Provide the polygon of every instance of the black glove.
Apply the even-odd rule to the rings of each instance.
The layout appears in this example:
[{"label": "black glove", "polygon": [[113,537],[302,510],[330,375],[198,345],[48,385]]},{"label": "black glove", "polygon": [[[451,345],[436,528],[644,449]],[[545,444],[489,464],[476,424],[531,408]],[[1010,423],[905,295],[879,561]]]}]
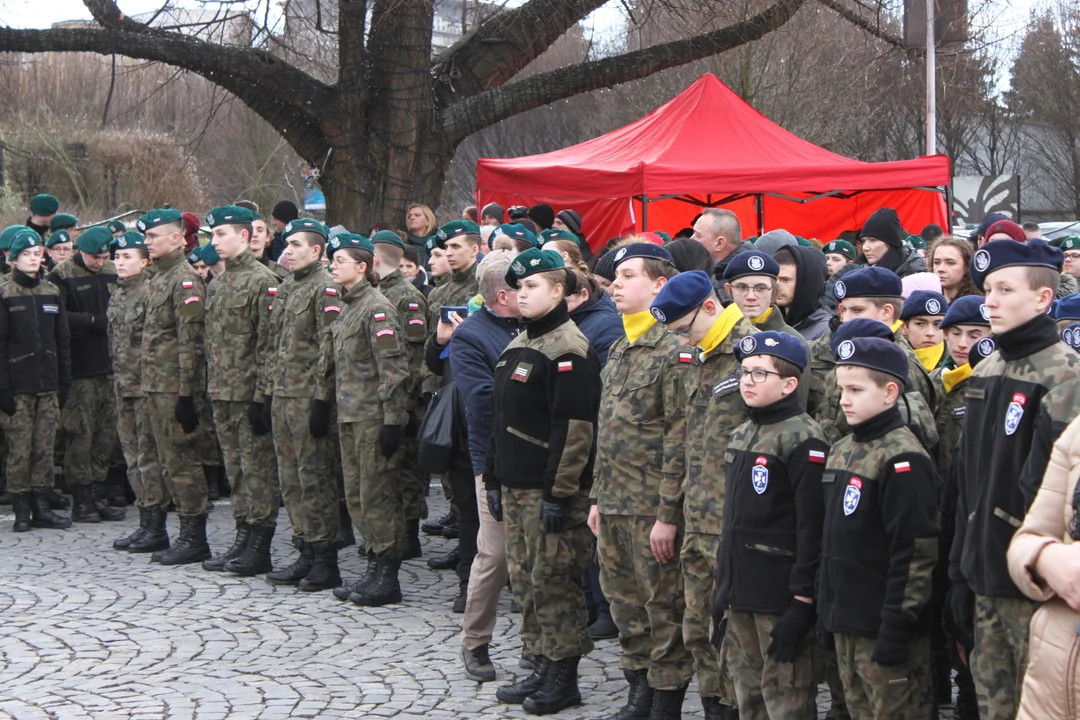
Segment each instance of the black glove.
[{"label": "black glove", "polygon": [[262,436],[268,433],[270,429],[263,422],[263,415],[265,411],[265,403],[250,402],[248,409],[248,416],[252,431],[255,436]]},{"label": "black glove", "polygon": [[175,406],[174,413],[175,420],[179,423],[186,434],[193,433],[197,428],[199,424],[199,419],[192,396],[179,396]]},{"label": "black glove", "polygon": [[961,581],[953,584],[949,591],[947,598],[947,608],[945,614],[945,626],[958,642],[970,651],[973,647],[973,622],[975,595],[966,582]]},{"label": "black glove", "polygon": [[404,431],[406,438],[414,438],[418,436],[418,433],[421,422],[416,412],[410,412],[408,422],[405,427]]},{"label": "black glove", "polygon": [[911,639],[911,633],[888,622],[883,622],[880,628],[879,633],[871,659],[879,665],[892,667],[904,664],[909,658],[908,646]]},{"label": "black glove", "polygon": [[381,455],[386,458],[392,457],[400,447],[403,435],[403,428],[399,425],[388,425],[384,424],[381,429],[379,439],[379,446]]},{"label": "black glove", "polygon": [[310,407],[309,420],[309,431],[312,437],[317,439],[326,437],[329,433],[330,415],[330,406],[328,402],[318,399],[313,399]]},{"label": "black glove", "polygon": [[91,326],[94,333],[99,334],[107,334],[108,330],[108,319],[106,314],[96,314],[91,316]]},{"label": "black glove", "polygon": [[770,633],[772,640],[766,652],[771,657],[778,662],[790,663],[794,662],[798,654],[800,644],[814,625],[815,619],[815,609],[813,605],[793,598],[789,607],[780,620]]},{"label": "black glove", "polygon": [[273,424],[272,417],[272,395],[264,395],[264,400],[261,418],[263,424],[267,431],[271,433]]},{"label": "black glove", "polygon": [[503,520],[503,513],[501,488],[486,490],[486,496],[488,508],[494,519],[500,522]]},{"label": "black glove", "polygon": [[60,409],[63,409],[66,405],[69,395],[70,385],[60,385],[58,389],[58,404]]},{"label": "black glove", "polygon": [[565,529],[568,519],[567,509],[559,503],[543,500],[541,507],[541,513],[540,518],[546,533],[557,533],[561,532]]},{"label": "black glove", "polygon": [[0,411],[9,416],[14,416],[17,410],[16,400],[14,394],[9,390],[0,391]]}]

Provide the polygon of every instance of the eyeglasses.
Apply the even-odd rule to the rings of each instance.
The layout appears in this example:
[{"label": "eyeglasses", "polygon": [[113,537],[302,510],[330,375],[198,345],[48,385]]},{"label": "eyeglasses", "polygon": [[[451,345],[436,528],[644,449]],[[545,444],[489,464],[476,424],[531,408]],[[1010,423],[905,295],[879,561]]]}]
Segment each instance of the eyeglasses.
[{"label": "eyeglasses", "polygon": [[348,264],[360,264],[360,261],[342,259],[341,256],[337,256],[330,260],[330,266],[340,266]]},{"label": "eyeglasses", "polygon": [[700,304],[695,311],[688,324],[685,328],[675,331],[677,337],[689,339],[691,335],[692,328],[698,314],[701,308]]},{"label": "eyeglasses", "polygon": [[772,291],[772,286],[761,284],[751,286],[741,283],[732,285],[733,292],[740,295],[746,295],[752,292],[756,295],[764,295]]},{"label": "eyeglasses", "polygon": [[1068,252],[1064,254],[1064,261],[1068,263],[1069,262],[1075,262],[1080,260],[1080,252]]},{"label": "eyeglasses", "polygon": [[762,369],[744,370],[740,368],[736,370],[735,376],[740,383],[744,377],[750,377],[752,384],[760,384],[765,382],[770,374],[779,376],[779,373]]}]

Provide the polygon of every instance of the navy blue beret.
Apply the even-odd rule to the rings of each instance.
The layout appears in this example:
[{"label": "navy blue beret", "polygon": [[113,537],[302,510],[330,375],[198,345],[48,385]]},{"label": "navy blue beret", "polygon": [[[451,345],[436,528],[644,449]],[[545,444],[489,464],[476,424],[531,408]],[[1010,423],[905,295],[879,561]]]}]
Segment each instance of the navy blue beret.
[{"label": "navy blue beret", "polygon": [[957,325],[968,325],[989,326],[989,313],[984,304],[984,297],[976,295],[971,295],[958,298],[950,305],[940,326],[942,330]]},{"label": "navy blue beret", "polygon": [[1054,319],[1059,320],[1080,320],[1080,294],[1074,294],[1062,298],[1056,302],[1053,314]]},{"label": "navy blue beret", "polygon": [[885,339],[891,342],[895,342],[895,335],[889,326],[879,321],[868,318],[855,318],[841,324],[833,334],[831,340],[831,347],[834,355],[840,343],[857,338],[865,338],[872,337]]},{"label": "navy blue beret", "polygon": [[768,254],[754,250],[735,254],[731,256],[723,274],[723,279],[728,282],[740,277],[756,275],[769,276],[775,279],[778,275],[780,270],[778,262]]},{"label": "navy blue beret", "polygon": [[649,243],[632,243],[615,251],[614,262],[616,268],[624,261],[635,258],[656,259],[666,262],[674,267],[674,261],[670,253],[663,247]]},{"label": "navy blue beret", "polygon": [[942,316],[947,315],[948,303],[942,294],[934,291],[919,290],[913,292],[904,302],[899,319],[905,321],[911,318],[921,316]]},{"label": "navy blue beret", "polygon": [[1080,351],[1080,322],[1076,322],[1068,326],[1061,331],[1061,339],[1068,345],[1075,350]]},{"label": "navy blue beret", "polygon": [[687,271],[679,274],[667,281],[650,306],[650,311],[657,320],[663,323],[672,322],[689,314],[702,304],[713,293],[713,284],[708,274],[702,271]]},{"label": "navy blue beret", "polygon": [[983,284],[987,275],[1002,268],[1021,266],[1052,268],[1060,272],[1063,265],[1063,254],[1061,250],[1052,246],[1040,239],[1032,239],[1023,244],[1014,240],[1004,239],[989,242],[977,251],[971,260],[970,269],[971,278],[977,289],[983,292]]},{"label": "navy blue beret", "polygon": [[896,273],[880,267],[869,267],[847,273],[834,284],[833,291],[836,300],[842,300],[846,298],[873,297],[902,297],[903,291],[902,281]]},{"label": "navy blue beret", "polygon": [[736,358],[740,362],[747,357],[762,355],[768,355],[788,361],[797,366],[800,370],[804,370],[809,362],[808,353],[801,341],[788,333],[777,331],[765,331],[745,336],[737,345],[734,351]]},{"label": "navy blue beret", "polygon": [[972,368],[976,367],[978,363],[995,352],[997,348],[996,343],[991,336],[981,338],[969,351],[968,358],[968,363]]},{"label": "navy blue beret", "polygon": [[863,338],[843,341],[839,344],[835,353],[837,365],[857,366],[886,373],[895,377],[901,381],[901,388],[906,387],[909,365],[907,357],[902,349],[892,341],[875,337]]}]

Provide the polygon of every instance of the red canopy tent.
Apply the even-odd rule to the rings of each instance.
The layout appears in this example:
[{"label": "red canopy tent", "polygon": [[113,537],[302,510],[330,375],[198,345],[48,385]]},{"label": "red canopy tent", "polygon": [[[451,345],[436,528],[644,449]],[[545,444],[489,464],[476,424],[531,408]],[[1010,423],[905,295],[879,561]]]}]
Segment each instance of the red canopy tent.
[{"label": "red canopy tent", "polygon": [[724,206],[739,215],[746,236],[782,227],[795,234],[829,241],[843,231],[859,229],[873,211],[884,206],[895,208],[905,228],[915,232],[931,222],[947,227],[945,191],[951,180],[950,160],[943,154],[896,162],[866,163],[838,155],[799,138],[766,118],[712,75],[707,73],[674,99],[634,123],[587,142],[545,154],[507,159],[479,159],[477,166],[477,205],[496,202],[504,206],[548,203],[557,211],[571,207],[583,216],[583,231],[595,248],[615,236],[637,229],[676,231],[689,225],[703,207]]}]

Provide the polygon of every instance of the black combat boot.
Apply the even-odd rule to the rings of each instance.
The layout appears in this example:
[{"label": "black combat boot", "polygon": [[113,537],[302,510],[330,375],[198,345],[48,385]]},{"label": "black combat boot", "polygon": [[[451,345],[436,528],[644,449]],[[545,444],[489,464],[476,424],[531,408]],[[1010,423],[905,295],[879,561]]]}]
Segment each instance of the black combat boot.
[{"label": "black combat boot", "polygon": [[15,500],[15,495],[7,491],[6,486],[6,478],[0,473],[0,506],[6,506],[13,505]]},{"label": "black combat boot", "polygon": [[459,549],[455,548],[445,555],[441,555],[430,557],[426,564],[433,570],[443,570],[456,569],[460,561]]},{"label": "black combat boot", "polygon": [[224,566],[224,571],[243,576],[252,576],[269,572],[273,569],[270,547],[277,526],[254,526],[251,531],[251,537],[244,551],[237,557],[226,562]]},{"label": "black combat boot", "polygon": [[956,675],[957,692],[953,717],[957,720],[978,720],[979,714],[977,699],[974,683],[970,670],[959,663]]},{"label": "black combat boot", "polygon": [[443,524],[441,533],[442,537],[449,539],[458,539],[460,534],[458,518],[456,516],[452,516],[449,523]]},{"label": "black combat boot", "polygon": [[567,708],[581,706],[582,700],[577,681],[577,670],[580,656],[575,656],[560,660],[550,661],[542,687],[523,701],[522,707],[528,714],[545,715],[555,713]]},{"label": "black combat boot", "polygon": [[220,499],[219,479],[220,473],[220,468],[216,466],[203,465],[202,467],[207,487],[208,500],[215,501]]},{"label": "black combat boot", "polygon": [[654,704],[654,690],[648,685],[647,668],[638,670],[624,670],[623,674],[629,685],[629,689],[627,703],[617,712],[605,720],[649,720],[651,711]]},{"label": "black combat boot", "polygon": [[421,527],[424,534],[435,536],[442,536],[444,526],[451,524],[454,520],[452,510],[442,517],[436,520],[424,522]]},{"label": "black combat boot", "polygon": [[147,510],[148,516],[146,529],[142,537],[131,542],[126,549],[131,553],[155,553],[169,549],[170,541],[166,527],[167,521],[167,512],[163,509]]},{"label": "black combat boot", "polygon": [[71,506],[71,501],[55,488],[51,488],[47,493],[50,504],[51,510],[68,510]]},{"label": "black combat boot", "polygon": [[716,697],[701,697],[705,720],[738,720],[739,714],[737,708],[732,706],[721,703],[720,699]]},{"label": "black combat boot", "polygon": [[351,518],[346,501],[339,501],[339,530],[338,535],[333,542],[335,549],[339,550],[356,544],[356,538]]},{"label": "black combat boot", "polygon": [[406,521],[406,541],[404,553],[402,559],[405,560],[417,559],[422,557],[422,548],[419,536],[419,529],[420,523],[419,519],[410,519]]},{"label": "black combat boot", "polygon": [[90,487],[94,508],[101,520],[110,521],[120,521],[125,519],[126,514],[123,509],[112,507],[108,502],[109,494],[108,489],[104,483],[93,483]]},{"label": "black combat boot", "polygon": [[72,494],[74,501],[71,519],[75,522],[82,523],[99,523],[101,518],[95,507],[93,498],[91,485],[80,485],[78,486],[72,486]]},{"label": "black combat boot", "polygon": [[648,720],[682,720],[682,707],[687,687],[685,686],[676,690],[651,690],[653,697],[650,715],[647,716]]},{"label": "black combat boot", "polygon": [[127,550],[133,542],[140,540],[149,528],[151,511],[149,508],[139,508],[140,522],[139,526],[130,534],[113,542],[113,548],[117,550]]},{"label": "black combat boot", "polygon": [[332,590],[334,597],[340,600],[348,600],[350,596],[361,588],[369,583],[374,579],[378,565],[376,557],[373,553],[366,553],[366,560],[367,562],[364,574],[356,581],[351,584],[342,584]]},{"label": "black combat boot", "polygon": [[13,527],[13,532],[27,532],[31,530],[32,524],[31,493],[26,492],[12,495],[12,501],[15,519]]},{"label": "black combat boot", "polygon": [[110,506],[116,508],[123,508],[128,505],[127,494],[128,483],[127,480],[127,470],[126,466],[121,465],[119,466],[110,466],[105,483],[107,490],[107,501]]},{"label": "black combat boot", "polygon": [[318,541],[310,544],[313,548],[314,561],[311,570],[305,578],[300,582],[299,587],[300,591],[311,592],[333,589],[341,585],[341,578],[337,558],[337,551],[329,541]]},{"label": "black combat boot", "polygon": [[376,568],[374,578],[368,583],[359,587],[348,597],[349,601],[362,606],[379,607],[390,604],[400,603],[403,598],[398,578],[398,573],[401,563],[400,559],[389,558],[385,555],[376,556]]},{"label": "black combat boot", "polygon": [[71,519],[55,514],[51,508],[47,492],[35,492],[31,495],[32,509],[32,526],[36,528],[59,529],[68,529],[71,525]]},{"label": "black combat boot", "polygon": [[236,521],[236,535],[233,544],[222,554],[206,561],[202,563],[203,570],[211,571],[222,571],[226,563],[240,556],[249,543],[252,528],[244,522]]},{"label": "black combat boot", "polygon": [[551,661],[546,656],[536,655],[532,673],[519,682],[501,687],[497,690],[496,697],[500,702],[508,704],[521,704],[530,696],[540,690]]},{"label": "black combat boot", "polygon": [[211,555],[206,536],[206,527],[207,516],[180,516],[180,531],[177,541],[168,549],[152,555],[161,565],[176,565],[196,563],[208,559]]},{"label": "black combat boot", "polygon": [[284,568],[266,573],[266,578],[269,583],[280,585],[298,585],[308,574],[312,568],[313,556],[313,549],[310,543],[305,542],[302,538],[293,538],[293,545],[299,552],[297,559],[290,565]]}]

